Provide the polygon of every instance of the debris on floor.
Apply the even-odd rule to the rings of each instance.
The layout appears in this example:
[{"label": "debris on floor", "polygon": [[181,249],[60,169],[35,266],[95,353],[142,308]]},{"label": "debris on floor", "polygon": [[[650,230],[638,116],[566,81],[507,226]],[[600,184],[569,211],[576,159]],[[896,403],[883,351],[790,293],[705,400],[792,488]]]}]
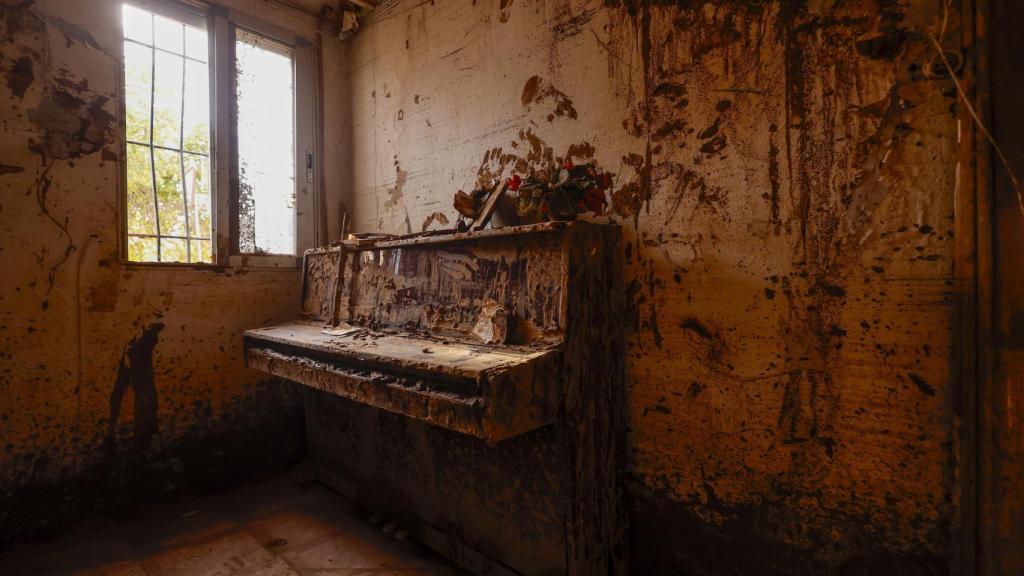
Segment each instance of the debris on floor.
[{"label": "debris on floor", "polygon": [[464,573],[411,538],[405,528],[391,520],[382,532],[365,510],[320,484],[299,486],[283,477],[260,484],[244,487],[191,502],[172,503],[121,521],[95,519],[55,540],[26,545],[0,554],[0,574],[24,576],[62,575],[115,576],[166,576],[249,575],[302,576],[316,574],[373,574],[392,573],[410,576],[456,576]]}]

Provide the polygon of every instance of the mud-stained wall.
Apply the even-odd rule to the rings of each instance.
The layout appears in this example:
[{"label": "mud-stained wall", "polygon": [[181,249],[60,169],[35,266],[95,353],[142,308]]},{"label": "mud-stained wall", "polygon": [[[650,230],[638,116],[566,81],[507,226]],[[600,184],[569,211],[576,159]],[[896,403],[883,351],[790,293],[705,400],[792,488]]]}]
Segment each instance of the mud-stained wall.
[{"label": "mud-stained wall", "polygon": [[[242,330],[294,317],[300,311],[298,270],[124,265],[118,259],[118,204],[122,134],[118,126],[120,91],[120,2],[7,0],[0,7],[0,279],[0,533],[13,539],[114,499],[123,502],[144,494],[164,496],[192,482],[212,482],[217,474],[236,475],[300,456],[303,447],[302,414],[293,391],[243,366]],[[316,23],[304,15],[254,0],[231,5],[313,38]],[[328,97],[335,98],[340,72],[338,46],[328,40],[324,65]],[[332,155],[339,138],[331,127],[343,125],[336,112],[329,111],[325,139]],[[337,172],[328,170],[328,189],[337,189]],[[336,229],[337,202],[331,214]]]},{"label": "mud-stained wall", "polygon": [[384,1],[352,42],[349,75],[354,229],[403,233],[453,225],[452,195],[509,174],[549,171],[565,158],[593,161],[616,174],[610,216],[624,225],[628,312],[629,498],[633,564],[638,573],[944,573],[952,560],[958,513],[958,478],[951,362],[953,207],[956,166],[956,103],[951,83],[935,63],[927,34],[956,51],[957,18],[936,0],[633,2],[495,0]]}]

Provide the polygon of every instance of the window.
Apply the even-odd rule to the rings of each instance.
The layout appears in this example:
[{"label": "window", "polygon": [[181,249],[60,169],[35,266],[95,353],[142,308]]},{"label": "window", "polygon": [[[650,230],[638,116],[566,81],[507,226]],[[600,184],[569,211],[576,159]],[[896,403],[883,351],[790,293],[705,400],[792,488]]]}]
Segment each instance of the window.
[{"label": "window", "polygon": [[239,248],[242,253],[252,254],[267,253],[279,254],[292,252],[295,242],[295,195],[281,192],[295,189],[294,114],[293,55],[291,49],[244,30],[236,30],[235,52],[236,58],[236,89],[239,196]]},{"label": "window", "polygon": [[207,33],[204,19],[196,18],[183,22],[124,5],[124,50],[128,257],[133,261],[174,262],[212,262],[209,89]]},{"label": "window", "polygon": [[230,263],[236,258],[274,265],[295,265],[295,255],[316,243],[304,221],[311,220],[315,185],[313,162],[309,45],[293,35],[238,14],[171,1],[136,0],[123,5],[125,161],[124,228],[124,257],[132,262]]}]

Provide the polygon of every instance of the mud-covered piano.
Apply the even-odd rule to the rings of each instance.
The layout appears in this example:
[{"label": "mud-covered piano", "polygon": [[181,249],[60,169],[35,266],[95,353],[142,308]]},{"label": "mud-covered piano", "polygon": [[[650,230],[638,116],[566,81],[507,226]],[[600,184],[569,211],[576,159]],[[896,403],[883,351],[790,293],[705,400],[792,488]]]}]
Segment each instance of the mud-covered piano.
[{"label": "mud-covered piano", "polygon": [[581,222],[549,223],[468,232],[354,240],[305,252],[301,317],[286,324],[250,330],[244,335],[247,365],[304,385],[310,450],[319,479],[364,505],[403,523],[419,539],[476,574],[620,574],[625,572],[625,519],[620,500],[623,453],[622,402],[624,385],[620,230],[614,225]]}]

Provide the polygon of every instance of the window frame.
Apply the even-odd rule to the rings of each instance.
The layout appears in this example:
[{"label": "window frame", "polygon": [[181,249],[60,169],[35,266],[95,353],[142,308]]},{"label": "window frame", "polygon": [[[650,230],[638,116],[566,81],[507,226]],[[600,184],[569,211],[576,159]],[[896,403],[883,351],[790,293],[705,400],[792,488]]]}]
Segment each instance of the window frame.
[{"label": "window frame", "polygon": [[[312,44],[298,33],[265,22],[248,14],[210,3],[186,0],[121,0],[119,4],[129,4],[183,22],[195,22],[197,18],[204,20],[208,36],[210,117],[211,231],[212,262],[180,262],[134,261],[128,259],[127,154],[124,43],[123,25],[119,26],[120,41],[119,132],[121,160],[119,174],[119,250],[121,263],[132,266],[211,268],[240,267],[299,268],[304,250],[316,247],[315,226],[319,182],[317,177],[320,154],[315,141],[315,83],[316,55]],[[238,238],[239,194],[238,159],[234,62],[235,28],[240,28],[288,47],[293,52],[295,141],[295,254],[244,254],[240,252]]]}]

